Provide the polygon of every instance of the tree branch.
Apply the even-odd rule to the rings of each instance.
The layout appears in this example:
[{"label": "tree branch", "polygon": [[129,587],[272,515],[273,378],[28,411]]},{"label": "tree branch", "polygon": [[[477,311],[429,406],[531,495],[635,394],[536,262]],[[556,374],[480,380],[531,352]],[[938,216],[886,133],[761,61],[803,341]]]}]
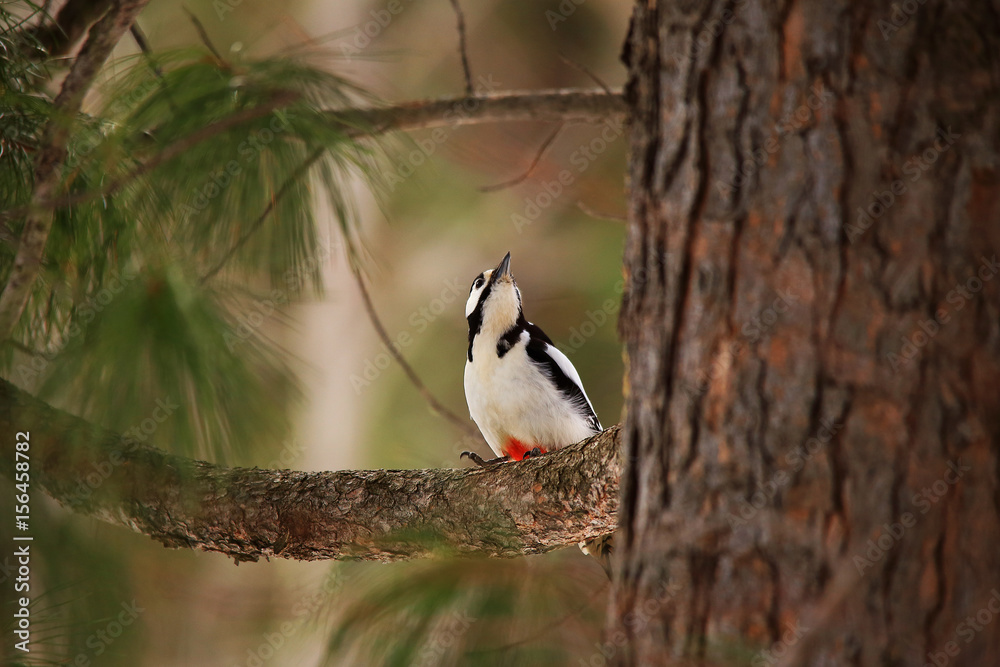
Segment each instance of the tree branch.
[{"label": "tree branch", "polygon": [[[79,512],[146,534],[167,546],[222,552],[240,562],[272,556],[301,560],[354,559],[388,561],[431,556],[438,552],[506,557],[540,553],[612,532],[617,524],[620,428],[616,427],[592,439],[542,457],[483,468],[425,470],[306,472],[229,468],[175,456],[125,438],[55,409],[0,379],[0,430],[5,433],[30,432],[31,485]],[[14,456],[0,459],[0,474],[14,478]]]},{"label": "tree branch", "polygon": [[[625,107],[620,93],[607,94],[596,91],[562,90],[533,92],[508,92],[500,94],[445,98],[377,108],[351,109],[327,112],[331,122],[341,126],[346,134],[351,137],[374,136],[388,132],[492,122],[527,120],[563,120],[569,122],[598,122],[624,113]],[[166,148],[122,177],[108,182],[96,190],[59,196],[39,197],[29,205],[20,206],[0,212],[0,223],[16,219],[34,210],[43,215],[47,210],[80,204],[110,194],[195,145],[222,132],[289,105],[297,99],[294,93],[279,90],[272,100],[257,107],[239,112],[194,132]],[[6,240],[0,227],[0,240]]]},{"label": "tree branch", "polygon": [[197,16],[186,7],[182,7],[194,26],[203,44],[213,55],[221,65],[229,66],[228,62],[216,48],[203,24]]},{"label": "tree branch", "polygon": [[41,47],[37,55],[54,58],[66,55],[83,36],[89,27],[103,15],[113,3],[113,0],[68,0],[51,21],[45,20],[38,25],[26,29],[25,34],[29,45]]},{"label": "tree branch", "polygon": [[626,114],[626,107],[620,89],[609,94],[599,90],[564,89],[537,91],[510,91],[406,103],[380,108],[337,110],[327,112],[331,122],[343,125],[352,136],[375,135],[389,132],[504,121],[599,122]]},{"label": "tree branch", "polygon": [[40,268],[42,256],[53,219],[52,208],[37,206],[42,202],[52,199],[62,180],[62,166],[67,153],[66,147],[70,132],[69,124],[80,110],[84,98],[100,69],[117,43],[128,29],[148,0],[124,0],[112,7],[90,30],[87,40],[73,64],[53,104],[52,115],[45,127],[35,163],[30,209],[27,215],[17,251],[6,285],[0,297],[0,340],[8,339],[23,311]]},{"label": "tree branch", "polygon": [[471,97],[474,93],[474,89],[467,48],[466,31],[464,15],[458,0],[450,0],[453,10],[456,15],[459,40],[459,53],[462,66],[465,84],[465,93]]},{"label": "tree branch", "polygon": [[612,94],[611,88],[591,70],[583,64],[571,59],[559,50],[559,57],[563,62],[576,69],[592,80],[607,94]]},{"label": "tree branch", "polygon": [[[56,209],[88,202],[98,198],[114,194],[122,188],[167,162],[183,154],[191,148],[218,135],[251,121],[266,116],[275,111],[289,106],[299,99],[299,94],[293,91],[276,91],[270,100],[257,106],[239,111],[194,131],[164,148],[129,172],[118,178],[110,179],[99,188],[63,195],[55,198],[33,202],[31,205],[20,206],[0,212],[0,222],[16,219],[29,213],[34,209]],[[309,166],[319,157],[321,149],[309,163]]]}]

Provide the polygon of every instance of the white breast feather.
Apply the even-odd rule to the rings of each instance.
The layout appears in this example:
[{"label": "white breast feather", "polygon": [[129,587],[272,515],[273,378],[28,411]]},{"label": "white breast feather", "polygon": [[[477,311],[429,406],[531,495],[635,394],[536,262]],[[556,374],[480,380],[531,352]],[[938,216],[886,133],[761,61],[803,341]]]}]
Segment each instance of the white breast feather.
[{"label": "white breast feather", "polygon": [[[523,332],[518,342],[501,359],[497,356],[495,342],[499,336],[479,335],[473,343],[473,362],[467,362],[465,370],[465,389],[471,414],[491,448],[499,456],[503,455],[502,446],[510,436],[530,446],[540,446],[550,451],[579,441],[595,433],[586,420],[565,398],[551,381],[528,357],[525,349],[529,336],[527,332]],[[579,375],[568,358],[551,345],[547,349],[564,373],[582,388]]]}]

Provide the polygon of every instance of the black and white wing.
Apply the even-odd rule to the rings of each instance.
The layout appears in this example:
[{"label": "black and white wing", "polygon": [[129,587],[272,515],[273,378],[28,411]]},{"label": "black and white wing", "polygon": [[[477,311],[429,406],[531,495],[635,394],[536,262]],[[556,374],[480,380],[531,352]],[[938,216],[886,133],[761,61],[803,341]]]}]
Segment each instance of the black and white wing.
[{"label": "black and white wing", "polygon": [[527,321],[524,328],[530,335],[526,346],[528,356],[553,382],[556,387],[576,408],[595,432],[604,431],[584,389],[580,376],[571,362],[552,342],[540,328]]}]

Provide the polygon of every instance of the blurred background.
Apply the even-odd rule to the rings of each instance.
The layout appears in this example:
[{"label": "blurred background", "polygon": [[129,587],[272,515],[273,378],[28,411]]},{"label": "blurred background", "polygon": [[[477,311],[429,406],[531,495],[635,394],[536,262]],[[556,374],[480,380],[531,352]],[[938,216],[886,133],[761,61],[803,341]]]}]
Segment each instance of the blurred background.
[{"label": "blurred background", "polygon": [[[601,568],[574,548],[541,556],[508,561],[415,562],[398,564],[266,562],[235,564],[219,554],[166,550],[150,539],[73,514],[36,494],[34,503],[47,529],[38,548],[54,555],[36,575],[53,584],[38,603],[35,627],[58,644],[58,664],[131,665],[580,664],[597,660],[608,586]],[[605,427],[620,421],[623,365],[615,328],[621,290],[625,141],[620,125],[565,125],[556,135],[524,182],[492,191],[482,190],[522,176],[558,127],[549,123],[494,123],[432,131],[386,136],[379,165],[386,184],[381,194],[355,182],[365,273],[375,307],[387,331],[432,393],[451,411],[467,420],[462,380],[467,336],[464,306],[471,280],[509,251],[527,316],[546,331],[575,364]],[[434,414],[385,349],[365,311],[332,214],[319,210],[325,294],[287,307],[264,323],[268,334],[285,348],[304,390],[287,439],[234,465],[315,470],[465,466],[458,456],[466,448],[488,455],[487,445]],[[449,2],[268,3],[261,0],[215,0],[186,3],[220,53],[275,55],[311,44],[326,54],[326,65],[388,103],[463,93],[455,14]],[[628,27],[629,3],[607,0],[530,2],[463,1],[472,78],[477,92],[563,88],[621,87],[626,74],[618,56]],[[199,33],[181,5],[153,2],[138,21],[154,50],[200,45]],[[67,605],[87,605],[88,618],[72,621],[73,641],[66,640]],[[572,184],[553,197],[551,185],[567,169]],[[137,52],[133,40],[124,38],[115,56]],[[133,620],[118,629],[124,609]]]}]

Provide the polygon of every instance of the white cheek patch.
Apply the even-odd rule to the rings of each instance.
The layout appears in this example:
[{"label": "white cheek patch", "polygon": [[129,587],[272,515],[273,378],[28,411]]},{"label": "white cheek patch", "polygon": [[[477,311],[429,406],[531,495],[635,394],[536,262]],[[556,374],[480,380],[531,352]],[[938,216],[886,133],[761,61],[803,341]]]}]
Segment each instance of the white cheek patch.
[{"label": "white cheek patch", "polygon": [[473,290],[467,302],[465,310],[465,314],[467,318],[470,316],[476,305],[478,301],[479,296],[481,289],[479,290]]},{"label": "white cheek patch", "polygon": [[466,305],[465,312],[466,317],[468,318],[474,310],[479,301],[481,295],[486,286],[489,284],[489,280],[492,270],[484,272],[483,279],[483,284],[478,287],[473,287]]}]

